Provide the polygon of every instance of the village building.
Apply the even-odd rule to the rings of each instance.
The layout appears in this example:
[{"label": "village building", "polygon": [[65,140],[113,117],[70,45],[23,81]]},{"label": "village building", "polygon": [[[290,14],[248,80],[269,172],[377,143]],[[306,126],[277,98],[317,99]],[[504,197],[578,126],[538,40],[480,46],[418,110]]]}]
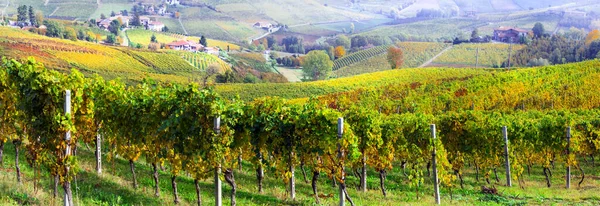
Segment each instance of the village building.
[{"label": "village building", "polygon": [[165,25],[162,23],[158,21],[154,21],[150,22],[147,26],[148,31],[149,30],[156,31],[162,31],[164,29]]},{"label": "village building", "polygon": [[143,16],[138,19],[140,19],[140,23],[143,25],[148,25],[150,22],[150,18],[148,17]]},{"label": "village building", "polygon": [[193,42],[183,40],[179,40],[181,41],[178,41],[167,44],[167,46],[169,49],[181,51],[190,51],[194,52],[199,51],[204,51],[205,49],[203,45]]},{"label": "village building", "polygon": [[215,47],[205,47],[204,50],[204,52],[210,54],[218,56],[220,51],[220,49]]},{"label": "village building", "polygon": [[111,22],[113,21],[109,19],[103,19],[99,21],[97,21],[98,27],[100,27],[102,29],[108,29],[108,26],[109,28]]},{"label": "village building", "polygon": [[271,23],[265,22],[257,22],[253,25],[255,28],[259,28],[268,30],[274,27],[273,26]]},{"label": "village building", "polygon": [[502,42],[511,43],[517,42],[522,38],[520,37],[525,37],[529,34],[529,30],[511,27],[500,27],[494,30],[493,40]]}]

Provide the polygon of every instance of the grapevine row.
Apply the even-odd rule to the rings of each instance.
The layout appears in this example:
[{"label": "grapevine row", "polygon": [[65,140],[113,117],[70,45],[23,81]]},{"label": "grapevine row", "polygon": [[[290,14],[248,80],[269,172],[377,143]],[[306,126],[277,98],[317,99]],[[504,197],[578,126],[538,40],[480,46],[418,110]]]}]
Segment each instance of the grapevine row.
[{"label": "grapevine row", "polygon": [[[3,59],[0,75],[1,127],[9,136],[1,136],[3,143],[10,139],[17,148],[24,147],[32,157],[27,159],[31,166],[37,168],[48,168],[57,177],[67,194],[70,189],[69,182],[76,176],[77,162],[72,153],[63,153],[68,146],[76,150],[79,142],[100,146],[109,146],[108,158],[122,157],[130,162],[133,189],[138,187],[134,164],[142,155],[153,166],[156,194],[160,193],[158,185],[157,165],[169,163],[171,170],[175,204],[179,203],[176,180],[178,175],[187,172],[198,182],[216,173],[236,190],[233,169],[238,167],[242,159],[250,161],[256,169],[259,193],[261,191],[265,168],[274,168],[274,174],[290,186],[290,198],[295,199],[294,170],[298,165],[307,166],[316,176],[323,172],[339,183],[343,191],[346,187],[346,170],[353,171],[360,169],[361,189],[365,192],[367,168],[372,168],[382,174],[386,174],[397,162],[414,166],[408,173],[411,187],[420,188],[425,176],[422,168],[430,163],[432,148],[436,150],[437,167],[442,185],[451,189],[461,177],[465,162],[470,161],[486,172],[486,178],[501,165],[503,140],[501,132],[502,125],[509,127],[511,167],[515,168],[513,179],[521,181],[524,166],[542,165],[545,171],[551,169],[550,163],[561,162],[578,168],[577,157],[600,153],[600,113],[599,109],[497,112],[472,110],[461,110],[432,114],[417,112],[389,113],[366,101],[357,101],[352,106],[335,102],[323,105],[323,99],[312,99],[299,105],[279,98],[263,98],[248,102],[237,100],[227,101],[211,89],[201,89],[196,85],[160,85],[149,80],[134,86],[127,86],[119,81],[105,81],[100,78],[86,78],[74,69],[69,75],[48,70],[33,60],[22,62]],[[72,91],[71,113],[65,111],[64,90]],[[429,126],[432,122],[439,126],[439,138],[432,142]],[[342,132],[337,132],[338,117],[344,117],[347,123]],[[565,141],[567,127],[573,127],[572,145]],[[384,175],[380,175],[382,193],[386,195]],[[71,141],[65,141],[64,135],[72,131]],[[566,148],[570,151],[569,155],[561,155]],[[312,191],[318,191],[314,183]],[[235,194],[231,202],[235,206]],[[346,198],[353,204],[346,192]]]}]

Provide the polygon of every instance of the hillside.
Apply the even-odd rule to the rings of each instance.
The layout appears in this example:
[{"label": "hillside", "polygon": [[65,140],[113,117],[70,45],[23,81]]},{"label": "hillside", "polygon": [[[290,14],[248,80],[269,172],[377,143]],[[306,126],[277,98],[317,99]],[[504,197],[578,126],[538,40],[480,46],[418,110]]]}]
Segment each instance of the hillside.
[{"label": "hillside", "polygon": [[[471,69],[437,68],[407,69],[383,71],[324,81],[276,84],[225,84],[216,86],[217,91],[225,97],[232,98],[237,95],[246,100],[268,96],[277,96],[290,99],[311,97],[354,90],[360,88],[372,88],[384,90],[389,85],[395,85],[390,88],[404,89],[414,83],[420,85],[432,85],[420,88],[433,92],[431,98],[439,96],[438,91],[445,94],[439,98],[445,98],[454,94],[453,92],[462,87],[475,87],[481,94],[471,97],[477,99],[471,99],[451,103],[457,107],[470,107],[472,102],[480,102],[487,107],[492,107],[495,101],[489,102],[488,99],[498,99],[494,95],[507,90],[516,90],[520,92],[512,92],[514,99],[508,98],[506,102],[517,102],[543,104],[548,108],[550,99],[555,105],[559,105],[557,98],[561,96],[554,91],[545,89],[552,88],[556,85],[571,84],[592,87],[598,86],[590,83],[595,78],[600,76],[597,70],[600,66],[600,61],[596,60],[587,62],[535,68],[518,69],[509,71],[493,69]],[[519,82],[503,81],[503,79],[511,79],[516,76],[525,76],[526,82]],[[593,87],[587,89],[577,89],[576,92],[596,91]],[[524,100],[520,94],[536,95]],[[437,85],[449,82],[448,88]],[[572,72],[572,75],[562,75],[562,72]],[[418,101],[429,101],[429,99],[422,99]],[[539,82],[542,78],[545,82]],[[577,78],[581,76],[587,78]],[[544,102],[540,98],[544,97]]]},{"label": "hillside", "polygon": [[[432,58],[446,48],[450,44],[425,42],[400,42],[395,45],[403,50],[404,62],[402,68],[415,68],[420,66]],[[359,56],[358,61],[333,71],[333,75],[336,77],[343,77],[379,71],[389,70],[390,68],[387,63],[387,49],[383,53],[372,56],[370,55],[362,55],[362,58]],[[359,52],[351,55],[356,56],[361,54]]]},{"label": "hillside", "polygon": [[[39,35],[24,31],[4,27],[0,27],[0,55],[10,58],[22,59],[28,57],[35,57],[40,62],[51,68],[63,71],[69,71],[72,67],[81,70],[87,77],[97,74],[107,79],[120,78],[129,81],[139,81],[147,77],[162,81],[186,83],[190,81],[192,76],[197,75],[202,71],[197,69],[193,63],[188,63],[189,59],[184,59],[184,52],[170,52],[162,51],[156,52],[148,50],[137,50],[124,47],[115,47],[78,41],[63,40]],[[221,65],[227,65],[221,60],[215,57],[213,61]]]}]

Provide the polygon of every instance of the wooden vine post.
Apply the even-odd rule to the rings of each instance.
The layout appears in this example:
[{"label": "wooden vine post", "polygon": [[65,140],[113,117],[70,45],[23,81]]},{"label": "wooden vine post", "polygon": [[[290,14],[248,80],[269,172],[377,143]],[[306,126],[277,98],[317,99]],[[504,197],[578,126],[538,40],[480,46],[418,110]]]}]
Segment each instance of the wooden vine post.
[{"label": "wooden vine post", "polygon": [[436,149],[435,145],[436,139],[436,126],[435,124],[431,124],[430,126],[431,132],[433,139],[432,143],[433,143],[432,155],[433,179],[434,186],[435,200],[435,201],[438,206],[441,202],[440,201],[439,184],[437,168],[436,155]]},{"label": "wooden vine post", "polygon": [[567,140],[567,145],[566,152],[567,158],[566,177],[566,189],[568,189],[570,188],[571,174],[571,167],[570,165],[571,163],[569,159],[570,153],[570,147],[571,131],[571,127],[567,127],[567,132],[566,136]]},{"label": "wooden vine post", "polygon": [[[345,191],[344,193],[345,177],[344,172],[342,172],[341,175],[341,182],[339,185],[339,206],[345,206]],[[341,116],[339,119],[338,117],[338,139],[341,140],[343,136],[344,120]],[[342,151],[340,143],[338,143],[338,154],[340,159],[342,159],[344,155],[343,151]],[[342,170],[344,169],[343,167]]]},{"label": "wooden vine post", "polygon": [[98,134],[96,136],[96,167],[97,173],[98,175],[102,174],[102,170],[101,161],[102,157],[101,156],[101,136],[99,131]]},{"label": "wooden vine post", "polygon": [[507,126],[503,126],[502,128],[502,132],[505,144],[504,146],[505,158],[506,177],[507,184],[506,182],[507,187],[511,187],[512,186],[511,177],[510,164],[509,153],[508,144],[509,144],[507,132]]},{"label": "wooden vine post", "polygon": [[[219,179],[219,175],[221,172],[221,164],[219,164],[215,169],[214,181],[215,187],[215,205],[218,206],[222,206],[222,183],[220,177]],[[216,135],[220,134],[220,117],[216,117],[214,120],[214,130]]]},{"label": "wooden vine post", "polygon": [[[71,194],[70,187],[70,183],[71,182],[65,181],[65,185],[64,190],[65,188],[64,205],[67,206],[72,206],[72,197],[69,195]],[[65,99],[64,112],[65,110],[65,116],[69,116],[71,113],[71,92],[70,90],[66,90]],[[65,133],[66,150],[65,151],[65,160],[69,156],[71,151],[70,150],[71,132],[70,130]],[[70,169],[67,165],[66,170],[66,174],[68,175]]]}]

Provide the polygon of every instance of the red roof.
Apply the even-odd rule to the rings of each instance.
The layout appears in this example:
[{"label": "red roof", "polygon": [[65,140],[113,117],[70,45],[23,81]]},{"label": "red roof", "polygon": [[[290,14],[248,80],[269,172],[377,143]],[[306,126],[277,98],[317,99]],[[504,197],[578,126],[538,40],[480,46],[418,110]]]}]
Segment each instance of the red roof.
[{"label": "red roof", "polygon": [[178,46],[189,45],[192,43],[183,40],[179,40],[181,41],[178,41],[167,44],[169,46]]}]

